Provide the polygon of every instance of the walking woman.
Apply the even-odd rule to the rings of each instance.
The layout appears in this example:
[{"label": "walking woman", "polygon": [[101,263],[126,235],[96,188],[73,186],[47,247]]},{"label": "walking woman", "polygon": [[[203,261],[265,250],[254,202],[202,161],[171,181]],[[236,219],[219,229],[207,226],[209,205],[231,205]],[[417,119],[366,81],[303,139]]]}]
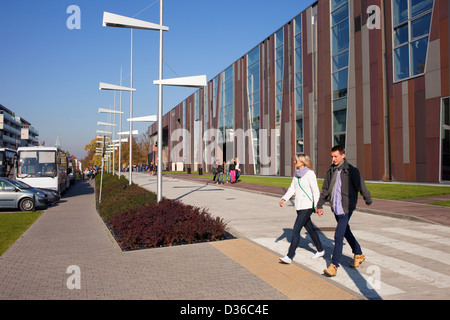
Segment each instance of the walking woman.
[{"label": "walking woman", "polygon": [[294,226],[292,239],[287,256],[280,258],[283,263],[291,264],[300,240],[300,232],[303,227],[305,227],[316,247],[317,251],[312,258],[314,259],[324,256],[324,251],[321,242],[310,217],[315,209],[320,194],[315,173],[312,169],[312,163],[310,157],[306,155],[299,155],[294,158],[295,173],[290,187],[279,203],[281,208],[294,194],[295,196],[295,209],[297,212],[297,217]]}]

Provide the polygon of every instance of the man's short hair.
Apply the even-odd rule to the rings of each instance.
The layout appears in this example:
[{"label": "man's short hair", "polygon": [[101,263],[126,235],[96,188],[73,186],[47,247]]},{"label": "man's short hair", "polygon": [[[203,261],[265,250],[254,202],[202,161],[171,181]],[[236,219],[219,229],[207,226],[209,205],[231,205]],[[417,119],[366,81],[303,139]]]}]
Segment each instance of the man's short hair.
[{"label": "man's short hair", "polygon": [[345,150],[343,146],[341,145],[337,145],[333,147],[331,151],[331,152],[340,151],[338,152],[342,155],[343,154],[345,154]]}]

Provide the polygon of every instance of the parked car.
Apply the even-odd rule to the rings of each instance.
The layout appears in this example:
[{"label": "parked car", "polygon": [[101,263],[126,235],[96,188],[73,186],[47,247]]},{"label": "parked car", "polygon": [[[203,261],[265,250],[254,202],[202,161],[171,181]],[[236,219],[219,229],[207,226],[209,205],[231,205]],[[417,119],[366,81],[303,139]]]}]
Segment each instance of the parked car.
[{"label": "parked car", "polygon": [[32,211],[38,208],[45,207],[49,204],[49,200],[47,194],[28,185],[18,181],[12,179],[0,177],[0,208],[17,208],[23,211]]},{"label": "parked car", "polygon": [[[57,191],[49,189],[41,188],[34,188],[36,190],[44,192],[47,196],[48,200],[48,204],[51,205],[57,202],[61,199],[61,197]],[[33,187],[32,187],[28,185],[29,188],[33,188]],[[20,182],[23,184],[26,184],[22,182]]]}]

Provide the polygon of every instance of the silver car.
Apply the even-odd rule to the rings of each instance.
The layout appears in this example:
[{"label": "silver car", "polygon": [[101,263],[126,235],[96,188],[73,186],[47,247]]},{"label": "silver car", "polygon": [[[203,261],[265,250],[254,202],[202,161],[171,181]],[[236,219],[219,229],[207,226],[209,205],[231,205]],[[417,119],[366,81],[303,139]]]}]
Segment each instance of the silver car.
[{"label": "silver car", "polygon": [[17,208],[23,211],[32,211],[38,208],[47,206],[49,202],[48,198],[45,192],[35,189],[28,185],[12,179],[2,177],[0,180],[0,208]]}]

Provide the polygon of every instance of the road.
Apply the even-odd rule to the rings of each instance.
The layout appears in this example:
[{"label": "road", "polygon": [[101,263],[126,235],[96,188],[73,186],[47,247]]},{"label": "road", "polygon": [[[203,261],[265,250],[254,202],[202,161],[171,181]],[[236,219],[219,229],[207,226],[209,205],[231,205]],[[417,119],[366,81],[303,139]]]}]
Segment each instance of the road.
[{"label": "road", "polygon": [[[433,299],[448,299],[450,295],[450,227],[359,212],[354,212],[350,224],[355,235],[359,241],[367,260],[357,269],[349,267],[353,255],[348,245],[344,244],[344,255],[337,276],[330,280],[370,299],[402,300],[418,299],[422,300]],[[221,217],[227,221],[231,231],[235,236],[245,238],[283,256],[287,253],[295,216],[293,203],[288,203],[281,209],[278,204],[280,197],[273,197],[252,192],[247,192],[215,185],[168,178],[163,178],[163,195],[168,198],[177,199],[189,204],[207,208],[212,215]],[[319,230],[319,234],[326,252],[324,258],[316,260],[311,259],[315,249],[306,231],[302,229],[302,239],[293,262],[320,275],[330,262],[334,243],[334,228],[336,223],[330,210],[326,208],[324,217],[313,216],[313,222]],[[156,193],[156,176],[134,172],[132,181]]]}]

